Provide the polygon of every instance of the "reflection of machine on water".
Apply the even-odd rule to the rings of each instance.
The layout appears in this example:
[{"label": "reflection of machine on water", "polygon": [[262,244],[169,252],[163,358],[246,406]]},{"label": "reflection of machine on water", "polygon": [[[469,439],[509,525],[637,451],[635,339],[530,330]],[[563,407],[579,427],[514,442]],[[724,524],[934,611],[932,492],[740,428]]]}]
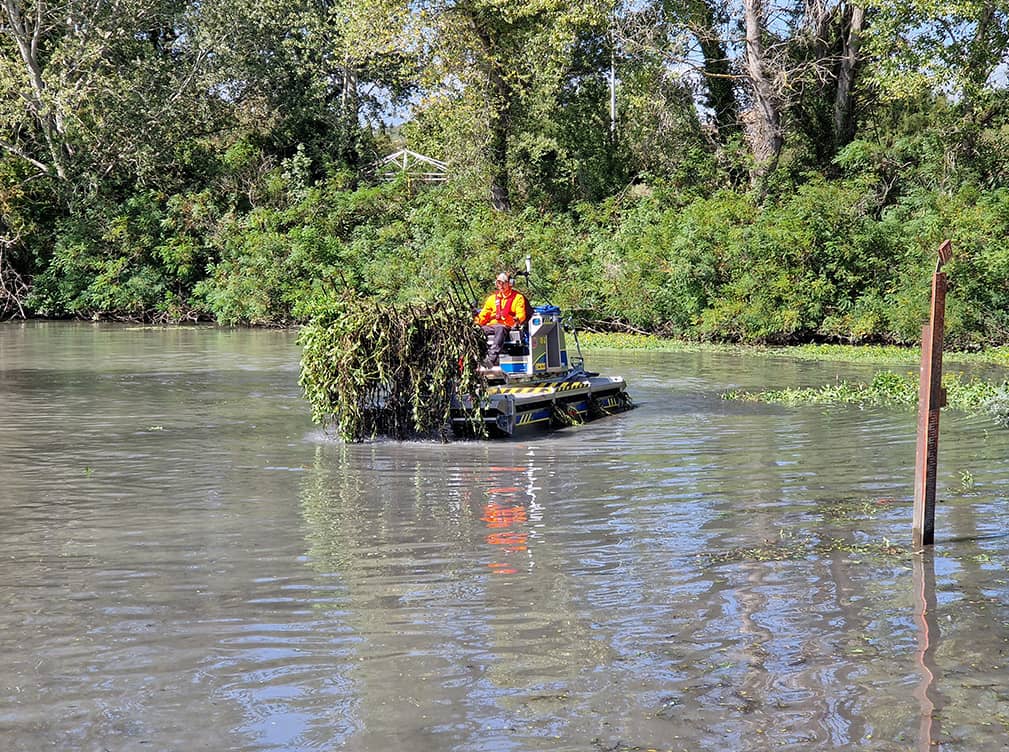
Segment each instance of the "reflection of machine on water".
[{"label": "reflection of machine on water", "polygon": [[[633,408],[623,377],[601,375],[587,371],[580,353],[574,358],[569,357],[561,310],[555,305],[535,305],[526,325],[510,331],[499,359],[499,367],[484,373],[489,385],[481,409],[486,428],[491,436],[511,436],[530,429],[556,428],[580,423]],[[471,399],[458,399],[453,421],[457,432],[464,431],[474,406]]]},{"label": "reflection of machine on water", "polygon": [[[483,508],[482,520],[487,528],[486,542],[504,555],[487,565],[495,574],[514,574],[518,571],[513,556],[521,554],[531,563],[529,523],[542,520],[542,508],[535,501],[535,487],[531,478],[532,468],[492,466],[490,470],[495,485],[487,489],[488,498]],[[516,485],[523,480],[527,480],[525,486]]]}]

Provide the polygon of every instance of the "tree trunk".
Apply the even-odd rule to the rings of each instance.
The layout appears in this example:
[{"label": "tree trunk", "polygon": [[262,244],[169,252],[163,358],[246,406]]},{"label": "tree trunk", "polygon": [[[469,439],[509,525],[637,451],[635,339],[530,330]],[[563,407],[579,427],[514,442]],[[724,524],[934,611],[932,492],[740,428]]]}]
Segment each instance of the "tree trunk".
[{"label": "tree trunk", "polygon": [[768,73],[763,40],[764,23],[763,14],[763,0],[743,0],[743,12],[746,23],[746,53],[744,60],[747,77],[753,97],[753,105],[749,112],[750,142],[756,165],[753,178],[754,185],[761,183],[776,169],[784,140],[781,128],[781,104]]},{"label": "tree trunk", "polygon": [[693,33],[697,40],[703,56],[703,67],[707,90],[706,104],[710,107],[714,115],[717,140],[724,146],[740,128],[739,111],[735,88],[735,80],[725,41],[716,30],[716,24],[724,21],[724,10],[716,4],[717,0],[691,0],[687,6]]},{"label": "tree trunk", "polygon": [[749,137],[756,165],[753,177],[754,184],[762,182],[776,167],[783,143],[780,100],[768,73],[768,67],[762,42],[763,26],[763,0],[743,0],[745,27],[745,45],[744,66],[753,99],[749,115]]},{"label": "tree trunk", "polygon": [[491,182],[490,189],[492,206],[497,210],[506,212],[510,210],[510,177],[508,165],[508,149],[511,132],[511,118],[515,97],[515,93],[505,76],[497,59],[498,51],[496,41],[488,27],[473,18],[473,26],[484,53],[484,65],[491,86],[488,124],[490,132],[489,155],[491,170]]},{"label": "tree trunk", "polygon": [[46,102],[47,95],[39,53],[42,30],[42,6],[40,1],[34,19],[29,22],[22,14],[22,4],[20,0],[3,0],[2,7],[9,23],[9,32],[15,41],[24,64],[31,95],[26,97],[28,107],[40,129],[52,164],[44,165],[10,143],[0,142],[5,150],[26,159],[35,166],[62,179],[66,179],[65,156],[69,151],[64,137],[65,129],[62,113],[56,104]]},{"label": "tree trunk", "polygon": [[854,137],[856,130],[854,100],[854,84],[857,70],[860,60],[861,37],[865,22],[865,8],[854,4],[850,9],[850,13],[846,13],[846,35],[843,41],[842,55],[837,77],[837,85],[834,105],[833,132],[835,150],[839,149],[851,142]]}]

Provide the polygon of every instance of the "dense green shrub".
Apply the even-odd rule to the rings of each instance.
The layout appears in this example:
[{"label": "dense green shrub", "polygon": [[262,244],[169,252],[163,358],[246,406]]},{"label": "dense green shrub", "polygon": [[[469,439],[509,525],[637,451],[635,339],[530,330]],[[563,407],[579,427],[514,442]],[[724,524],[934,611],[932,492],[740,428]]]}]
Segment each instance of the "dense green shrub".
[{"label": "dense green shrub", "polygon": [[[344,288],[389,302],[436,301],[460,286],[456,269],[468,274],[467,298],[482,298],[499,269],[523,270],[526,256],[533,258],[533,279],[518,281],[535,302],[555,302],[582,326],[622,331],[644,331],[694,340],[772,343],[807,341],[915,343],[925,318],[936,248],[948,236],[954,243],[947,314],[947,340],[955,347],[968,348],[1005,342],[1009,328],[1009,190],[982,191],[966,183],[955,194],[915,189],[882,208],[872,179],[829,180],[813,175],[794,191],[760,200],[745,191],[723,190],[701,197],[664,182],[636,185],[603,201],[578,203],[566,211],[493,211],[483,198],[451,185],[419,188],[405,183],[357,184],[340,170],[313,184],[298,168],[297,155],[264,175],[259,189],[237,195],[234,182],[221,177],[214,187],[171,195],[142,190],[120,204],[95,198],[87,208],[52,223],[52,253],[39,255],[30,306],[41,314],[169,320],[209,317],[228,324],[284,325],[307,320],[320,302]],[[220,169],[245,174],[256,156],[234,147]]]},{"label": "dense green shrub", "polygon": [[152,191],[135,194],[121,206],[97,204],[91,212],[70,218],[59,223],[56,231],[54,252],[48,267],[36,277],[30,305],[44,314],[53,315],[69,314],[88,318],[109,317],[151,318],[170,313],[171,306],[179,301],[173,295],[185,264],[179,258],[187,254],[180,248],[162,247],[170,240],[164,228],[168,211],[163,199]]}]

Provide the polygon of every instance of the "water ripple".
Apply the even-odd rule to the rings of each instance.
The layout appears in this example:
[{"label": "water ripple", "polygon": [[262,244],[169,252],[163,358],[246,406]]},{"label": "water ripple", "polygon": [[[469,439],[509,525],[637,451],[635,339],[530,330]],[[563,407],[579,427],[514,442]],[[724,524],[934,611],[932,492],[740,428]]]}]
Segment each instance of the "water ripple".
[{"label": "water ripple", "polygon": [[[949,749],[1003,749],[1000,712],[1009,618],[1005,543],[1007,438],[974,417],[943,414],[936,555],[928,569],[909,552],[915,415],[904,411],[842,407],[793,408],[721,400],[726,389],[812,385],[859,374],[858,368],[709,353],[601,355],[592,367],[628,377],[638,409],[566,431],[509,442],[341,444],[311,428],[296,383],[298,353],[290,333],[150,330],[42,324],[0,328],[0,380],[3,524],[0,528],[0,649],[8,658],[0,674],[0,722],[6,749],[470,750],[911,748],[920,743],[925,697],[956,723],[940,737]],[[935,605],[923,611],[916,600],[931,592]]]}]

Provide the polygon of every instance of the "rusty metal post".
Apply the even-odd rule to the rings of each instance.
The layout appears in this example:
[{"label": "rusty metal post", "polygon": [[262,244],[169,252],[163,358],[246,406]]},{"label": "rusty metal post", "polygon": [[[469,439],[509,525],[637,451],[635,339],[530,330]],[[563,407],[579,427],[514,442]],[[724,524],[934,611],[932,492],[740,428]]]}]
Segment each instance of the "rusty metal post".
[{"label": "rusty metal post", "polygon": [[934,544],[934,530],[937,458],[940,410],[946,403],[946,394],[941,385],[945,303],[947,285],[945,273],[940,270],[951,257],[951,243],[947,239],[938,250],[938,259],[932,282],[930,320],[922,329],[922,343],[919,392],[913,523],[913,546],[917,549]]}]

